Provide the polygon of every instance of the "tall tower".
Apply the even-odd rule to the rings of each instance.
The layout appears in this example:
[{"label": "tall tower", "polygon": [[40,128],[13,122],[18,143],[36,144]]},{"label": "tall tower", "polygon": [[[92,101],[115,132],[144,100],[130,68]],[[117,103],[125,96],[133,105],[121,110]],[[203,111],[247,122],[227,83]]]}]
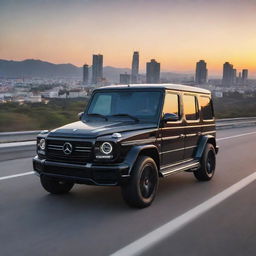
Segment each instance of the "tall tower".
[{"label": "tall tower", "polygon": [[134,84],[138,83],[139,67],[139,53],[140,52],[136,51],[133,53],[132,66],[131,79],[131,83],[135,83]]},{"label": "tall tower", "polygon": [[243,85],[247,85],[248,75],[248,69],[243,69],[242,72],[242,81]]},{"label": "tall tower", "polygon": [[222,85],[225,86],[232,86],[234,84],[235,78],[234,76],[236,76],[236,71],[237,70],[233,69],[233,65],[228,62],[225,62],[223,66],[223,74]]},{"label": "tall tower", "polygon": [[93,59],[92,63],[93,61],[92,68],[92,84],[96,84],[100,82],[101,80],[102,82],[103,76],[103,55],[97,54],[99,55],[93,55]]},{"label": "tall tower", "polygon": [[156,62],[155,58],[154,60],[153,58],[151,61],[146,64],[146,79],[147,83],[151,83],[149,84],[155,83],[159,83],[160,81],[160,63]]},{"label": "tall tower", "polygon": [[83,67],[83,84],[86,85],[88,84],[89,74],[89,66],[86,64],[84,64]]},{"label": "tall tower", "polygon": [[195,82],[198,84],[206,84],[207,82],[207,77],[208,73],[207,66],[206,62],[204,60],[200,60],[200,61],[196,63],[196,69]]}]

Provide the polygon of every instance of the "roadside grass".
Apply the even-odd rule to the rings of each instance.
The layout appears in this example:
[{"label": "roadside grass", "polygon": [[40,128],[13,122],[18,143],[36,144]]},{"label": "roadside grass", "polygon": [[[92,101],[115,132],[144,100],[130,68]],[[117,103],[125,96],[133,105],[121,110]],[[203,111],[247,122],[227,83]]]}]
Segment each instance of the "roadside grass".
[{"label": "roadside grass", "polygon": [[[77,114],[85,109],[88,100],[83,98],[78,99],[57,99],[49,101],[48,104],[42,103],[26,103],[21,105],[17,103],[10,103],[0,104],[0,132],[34,130],[52,129],[78,120]],[[235,96],[220,98],[215,98],[214,101],[215,112],[216,118],[226,118],[245,117],[256,116],[256,96],[248,98],[239,97],[235,95]]]}]

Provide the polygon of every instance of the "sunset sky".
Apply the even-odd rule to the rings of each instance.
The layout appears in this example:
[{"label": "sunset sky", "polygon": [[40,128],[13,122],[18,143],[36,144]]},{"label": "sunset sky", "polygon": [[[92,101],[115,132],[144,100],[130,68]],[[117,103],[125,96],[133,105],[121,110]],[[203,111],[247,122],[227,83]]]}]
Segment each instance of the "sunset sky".
[{"label": "sunset sky", "polygon": [[85,63],[91,64],[93,53],[102,53],[104,57],[104,65],[120,67],[130,67],[132,52],[137,49],[140,53],[140,69],[145,71],[145,62],[153,58],[161,63],[161,69],[165,71],[193,72],[195,68],[195,62],[201,59],[205,59],[208,64],[209,75],[221,74],[223,62],[229,61],[238,69],[249,68],[251,74],[256,75],[256,0],[250,0],[71,0],[0,0],[0,59],[19,60],[30,58],[39,59],[56,63],[70,63],[80,66]]}]

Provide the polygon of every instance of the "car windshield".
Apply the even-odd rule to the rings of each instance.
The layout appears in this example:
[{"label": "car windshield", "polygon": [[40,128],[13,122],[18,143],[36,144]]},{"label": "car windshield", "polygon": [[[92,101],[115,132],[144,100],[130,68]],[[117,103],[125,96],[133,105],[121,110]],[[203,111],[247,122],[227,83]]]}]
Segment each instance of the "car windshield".
[{"label": "car windshield", "polygon": [[108,120],[114,118],[124,119],[129,119],[132,121],[150,121],[150,122],[158,120],[159,110],[161,99],[161,91],[114,91],[108,92],[96,92],[93,97],[87,112],[87,116],[101,117],[103,120],[105,116]]}]

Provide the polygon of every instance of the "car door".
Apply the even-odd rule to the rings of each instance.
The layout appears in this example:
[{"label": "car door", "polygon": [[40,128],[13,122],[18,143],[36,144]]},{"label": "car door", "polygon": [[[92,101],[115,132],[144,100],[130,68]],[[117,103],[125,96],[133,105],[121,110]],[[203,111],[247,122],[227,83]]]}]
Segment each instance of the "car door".
[{"label": "car door", "polygon": [[199,116],[199,106],[197,96],[194,94],[190,94],[184,93],[183,98],[183,103],[184,117],[186,122],[185,129],[185,140],[184,155],[184,159],[189,159],[194,157],[195,153],[201,134],[201,126]]},{"label": "car door", "polygon": [[183,160],[184,154],[184,131],[181,112],[180,98],[181,96],[179,92],[166,91],[165,95],[165,99],[163,109],[163,116],[168,113],[171,114],[176,114],[179,118],[179,120],[175,121],[162,122],[161,137],[161,164],[164,166],[170,165]]}]

